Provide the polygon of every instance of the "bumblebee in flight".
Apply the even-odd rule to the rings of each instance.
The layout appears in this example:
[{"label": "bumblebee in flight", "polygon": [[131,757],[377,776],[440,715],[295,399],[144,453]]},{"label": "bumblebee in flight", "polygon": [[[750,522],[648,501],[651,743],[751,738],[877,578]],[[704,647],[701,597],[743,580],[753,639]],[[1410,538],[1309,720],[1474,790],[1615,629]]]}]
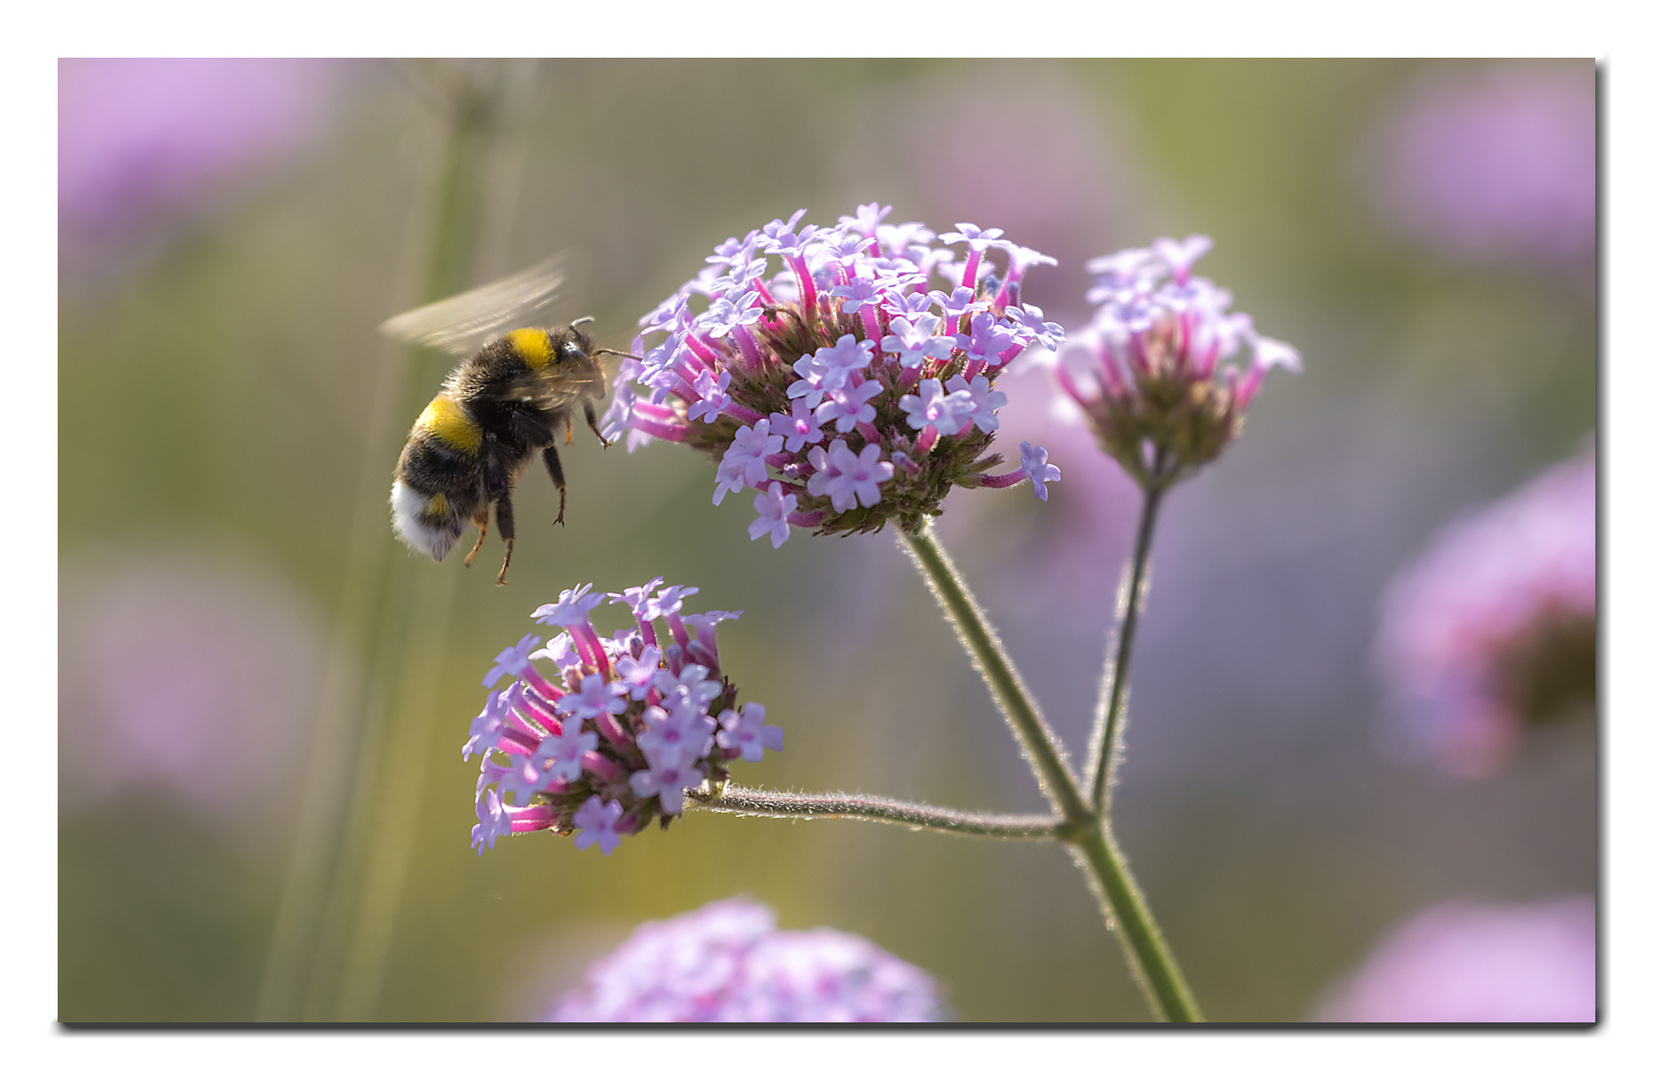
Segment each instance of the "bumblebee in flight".
[{"label": "bumblebee in flight", "polygon": [[515,543],[512,487],[538,452],[559,492],[558,524],[563,523],[567,485],[555,444],[559,434],[572,442],[574,417],[578,412],[605,448],[609,445],[598,428],[594,404],[606,397],[606,376],[594,357],[604,352],[582,328],[589,318],[564,326],[522,327],[522,322],[550,302],[563,278],[560,255],[511,277],[394,317],[379,328],[390,337],[466,357],[416,420],[395,470],[390,499],[394,531],[409,547],[441,562],[471,521],[480,533],[465,561],[467,568],[485,540],[491,508],[506,549],[497,584],[503,585]]}]

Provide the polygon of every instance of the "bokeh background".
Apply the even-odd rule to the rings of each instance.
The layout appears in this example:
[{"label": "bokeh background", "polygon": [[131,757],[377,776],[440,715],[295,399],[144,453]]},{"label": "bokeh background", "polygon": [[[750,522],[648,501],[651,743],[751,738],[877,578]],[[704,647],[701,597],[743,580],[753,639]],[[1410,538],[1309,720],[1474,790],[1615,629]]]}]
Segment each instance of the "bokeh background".
[{"label": "bokeh background", "polygon": [[[447,364],[381,342],[373,327],[440,288],[433,251],[460,251],[457,289],[569,249],[577,262],[564,317],[592,314],[599,339],[624,349],[637,319],[698,270],[713,245],[803,207],[823,225],[875,199],[940,230],[971,220],[1061,260],[1032,272],[1025,296],[1070,328],[1085,321],[1086,258],[1192,231],[1217,239],[1200,268],[1306,361],[1303,376],[1274,375],[1231,452],[1168,500],[1137,657],[1117,830],[1207,1015],[1225,1021],[1306,1020],[1396,924],[1443,900],[1515,904],[1594,892],[1598,874],[1597,752],[1589,725],[1544,733],[1496,775],[1470,780],[1388,756],[1375,732],[1385,693],[1370,660],[1382,591],[1448,521],[1589,444],[1596,419],[1595,70],[1592,62],[994,62],[878,60],[507,63],[61,61],[59,72],[59,1016],[66,1021],[515,1020],[534,1018],[636,924],[740,893],[773,906],[783,927],[847,929],[934,973],[959,1021],[1129,1021],[1149,1018],[1076,867],[1057,848],[969,841],[854,823],[790,823],[698,815],[627,841],[611,859],[544,833],[507,839],[479,860],[468,847],[476,767],[459,756],[492,656],[533,628],[527,613],[577,582],[613,591],[654,577],[700,585],[702,606],[746,611],[718,635],[726,669],[786,732],[786,751],[735,775],[761,786],[865,791],[956,806],[1032,813],[1042,802],[1008,732],[892,536],[750,544],[744,498],[710,506],[712,463],[669,446],[602,452],[584,432],[564,454],[570,485],[566,528],[542,474],[521,483],[512,582],[412,557],[391,538],[384,500],[396,453]],[[1068,747],[1083,745],[1137,498],[1119,470],[1053,414],[1041,375],[1011,379],[1003,439],[1043,441],[1064,473],[1046,505],[1021,489],[953,493],[941,530]]]}]

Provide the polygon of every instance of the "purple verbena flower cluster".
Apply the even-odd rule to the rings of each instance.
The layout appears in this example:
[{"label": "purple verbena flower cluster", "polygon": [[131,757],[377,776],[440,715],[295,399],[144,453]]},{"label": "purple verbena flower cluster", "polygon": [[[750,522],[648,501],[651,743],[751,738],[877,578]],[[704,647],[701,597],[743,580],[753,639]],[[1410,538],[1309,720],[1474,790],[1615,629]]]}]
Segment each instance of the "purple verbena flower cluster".
[{"label": "purple verbena flower cluster", "polygon": [[[832,227],[800,226],[803,210],[718,246],[705,269],[642,320],[643,331],[617,375],[615,399],[604,421],[605,435],[629,432],[628,447],[659,438],[689,445],[718,462],[713,502],[751,488],[755,496],[750,538],[766,537],[778,548],[797,526],[823,534],[875,531],[892,519],[910,531],[937,514],[950,487],[1005,487],[1031,479],[1040,499],[1059,474],[1039,448],[1024,444],[1021,469],[991,475],[1003,457],[990,451],[1006,396],[992,386],[1007,364],[1030,345],[1056,346],[1064,331],[1020,298],[1023,276],[1031,266],[1055,261],[966,222],[939,237],[921,223],[882,224],[891,209],[870,203]],[[1008,267],[1000,280],[985,256],[995,248],[1007,256]],[[969,253],[959,260],[951,244],[965,244]]]},{"label": "purple verbena flower cluster", "polygon": [[[505,834],[546,829],[574,835],[577,849],[595,845],[610,855],[623,837],[638,832],[658,816],[663,827],[683,812],[685,789],[727,779],[727,764],[737,758],[757,762],[767,750],[782,750],[782,729],[765,723],[765,707],[751,702],[736,708],[736,686],[721,673],[715,626],[741,612],[681,613],[684,600],[700,591],[691,585],[661,588],[662,578],[606,597],[608,602],[628,605],[636,624],[602,638],[591,625],[588,614],[606,599],[586,585],[564,591],[557,602],[535,610],[535,620],[564,629],[542,649],[532,633],[500,653],[482,685],[489,688],[507,674],[513,681],[490,694],[485,708],[472,724],[464,755],[482,754],[472,844],[479,855]],[[535,659],[548,659],[558,668],[561,687],[535,669]],[[668,634],[658,636],[655,622],[664,621]]]},{"label": "purple verbena flower cluster", "polygon": [[[1059,384],[1083,410],[1102,447],[1144,487],[1165,487],[1214,459],[1239,433],[1245,412],[1269,369],[1278,366],[1300,372],[1301,360],[1293,347],[1256,334],[1249,315],[1229,312],[1231,293],[1190,272],[1194,263],[1213,246],[1209,237],[1194,234],[1181,241],[1160,237],[1150,248],[1126,249],[1086,263],[1096,280],[1086,299],[1099,305],[1091,322],[1057,351],[1055,373]],[[1243,347],[1249,348],[1249,363],[1242,374],[1237,358]]]},{"label": "purple verbena flower cluster", "polygon": [[922,1022],[942,1019],[935,982],[926,972],[887,953],[861,937],[826,927],[803,932],[776,930],[774,914],[764,905],[737,898],[716,902],[676,918],[643,924],[614,952],[588,969],[585,984],[563,997],[547,1019],[554,1022]]},{"label": "purple verbena flower cluster", "polygon": [[1497,504],[1471,513],[1445,527],[1427,552],[1393,579],[1382,602],[1373,663],[1390,688],[1390,700],[1380,730],[1386,743],[1404,757],[1430,760],[1460,775],[1479,776],[1495,771],[1511,753],[1523,726],[1563,720],[1592,711],[1596,694],[1596,469],[1592,451],[1554,466]]}]

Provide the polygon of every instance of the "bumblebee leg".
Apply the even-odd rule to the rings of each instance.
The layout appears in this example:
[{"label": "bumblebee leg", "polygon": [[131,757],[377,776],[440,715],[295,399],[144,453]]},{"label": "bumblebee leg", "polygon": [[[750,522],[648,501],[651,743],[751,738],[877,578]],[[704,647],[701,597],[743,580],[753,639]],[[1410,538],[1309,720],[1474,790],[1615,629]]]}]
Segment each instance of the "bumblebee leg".
[{"label": "bumblebee leg", "polygon": [[485,514],[475,520],[479,527],[479,536],[474,546],[464,560],[464,564],[467,569],[471,566],[474,557],[483,545],[486,536],[488,525],[488,518]]},{"label": "bumblebee leg", "polygon": [[602,434],[597,423],[595,411],[591,402],[587,401],[584,405],[584,416],[589,428],[591,429],[605,449],[611,444]]},{"label": "bumblebee leg", "polygon": [[508,488],[496,498],[495,505],[495,513],[500,534],[506,545],[504,561],[496,581],[496,585],[504,585],[506,572],[509,567],[514,546],[514,513]]},{"label": "bumblebee leg", "polygon": [[549,444],[544,449],[543,456],[550,475],[559,492],[559,513],[555,523],[564,525],[564,512],[566,505],[566,483],[561,463],[554,444]]}]

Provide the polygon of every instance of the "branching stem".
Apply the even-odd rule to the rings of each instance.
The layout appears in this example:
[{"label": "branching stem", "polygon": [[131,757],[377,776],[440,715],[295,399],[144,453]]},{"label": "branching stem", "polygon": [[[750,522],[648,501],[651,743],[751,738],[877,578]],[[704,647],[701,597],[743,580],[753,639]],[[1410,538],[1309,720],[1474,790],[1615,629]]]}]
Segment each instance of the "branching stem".
[{"label": "branching stem", "polygon": [[687,790],[687,808],[749,816],[798,818],[802,819],[843,818],[872,821],[914,829],[1002,839],[1057,840],[1072,834],[1059,817],[1030,815],[997,815],[955,810],[867,795],[772,792],[724,784],[719,792],[701,788]]}]

